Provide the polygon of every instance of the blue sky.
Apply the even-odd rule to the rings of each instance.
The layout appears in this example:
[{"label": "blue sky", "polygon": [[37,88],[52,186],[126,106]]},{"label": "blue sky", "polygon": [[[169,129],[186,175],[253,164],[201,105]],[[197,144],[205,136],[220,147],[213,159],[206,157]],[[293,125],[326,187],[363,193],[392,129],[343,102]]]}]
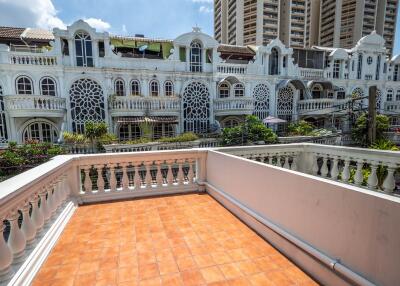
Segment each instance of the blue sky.
[{"label": "blue sky", "polygon": [[[27,27],[40,27],[50,29],[54,27],[64,27],[79,19],[85,19],[93,26],[101,30],[106,30],[114,34],[130,35],[139,34],[144,34],[149,37],[166,38],[172,39],[183,33],[191,31],[193,26],[198,26],[206,33],[213,35],[213,14],[212,10],[213,0],[0,0],[0,25]],[[397,20],[397,34],[395,46],[395,53],[400,53],[400,16]]]}]

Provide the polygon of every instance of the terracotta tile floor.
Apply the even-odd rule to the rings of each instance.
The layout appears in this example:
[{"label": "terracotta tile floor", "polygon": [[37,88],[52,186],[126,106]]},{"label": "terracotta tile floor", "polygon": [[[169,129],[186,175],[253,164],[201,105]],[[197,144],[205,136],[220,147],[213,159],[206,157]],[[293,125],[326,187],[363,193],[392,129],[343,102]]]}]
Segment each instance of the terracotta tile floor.
[{"label": "terracotta tile floor", "polygon": [[191,194],[84,206],[78,208],[33,283],[35,285],[165,285],[318,285],[313,280],[208,195]]}]

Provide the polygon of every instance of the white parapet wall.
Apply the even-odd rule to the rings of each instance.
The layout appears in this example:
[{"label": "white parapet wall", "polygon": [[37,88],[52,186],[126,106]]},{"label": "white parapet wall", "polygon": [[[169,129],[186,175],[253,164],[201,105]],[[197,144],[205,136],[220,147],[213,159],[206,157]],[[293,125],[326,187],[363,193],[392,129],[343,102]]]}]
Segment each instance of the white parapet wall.
[{"label": "white parapet wall", "polygon": [[343,285],[347,284],[372,285],[398,285],[400,278],[398,267],[400,263],[400,230],[399,226],[400,210],[400,202],[399,198],[298,172],[210,150],[207,157],[207,190],[233,212],[263,235],[290,258],[324,285]]}]

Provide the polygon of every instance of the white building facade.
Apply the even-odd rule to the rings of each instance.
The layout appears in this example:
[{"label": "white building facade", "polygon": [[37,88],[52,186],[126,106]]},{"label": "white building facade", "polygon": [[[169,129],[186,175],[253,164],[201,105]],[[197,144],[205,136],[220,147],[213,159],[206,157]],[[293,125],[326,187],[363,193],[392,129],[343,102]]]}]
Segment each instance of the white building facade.
[{"label": "white building facade", "polygon": [[50,50],[46,52],[21,51],[5,44],[0,44],[0,144],[12,141],[21,143],[31,140],[58,142],[63,131],[83,133],[85,122],[91,121],[108,123],[109,131],[117,135],[121,141],[137,139],[144,134],[143,123],[149,123],[153,138],[170,136],[184,132],[207,133],[212,125],[218,121],[223,128],[239,124],[246,115],[254,114],[262,119],[269,115],[291,120],[305,119],[321,127],[334,127],[344,130],[348,129],[350,102],[353,109],[355,101],[362,109],[367,107],[368,99],[353,100],[357,97],[366,97],[370,86],[377,86],[379,95],[377,104],[378,112],[391,116],[393,124],[397,125],[400,109],[400,57],[387,58],[384,39],[375,33],[362,38],[354,48],[345,50],[314,47],[309,50],[296,50],[285,47],[277,38],[265,46],[249,47],[221,45],[209,35],[203,33],[197,28],[172,40],[159,40],[140,37],[120,37],[98,32],[83,21],[77,21],[65,30],[54,29]]}]

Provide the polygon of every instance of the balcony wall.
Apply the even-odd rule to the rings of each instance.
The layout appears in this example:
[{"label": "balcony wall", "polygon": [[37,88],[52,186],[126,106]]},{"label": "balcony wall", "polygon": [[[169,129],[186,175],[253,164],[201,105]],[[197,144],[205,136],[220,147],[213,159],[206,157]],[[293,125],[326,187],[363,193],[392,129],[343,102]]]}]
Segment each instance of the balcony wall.
[{"label": "balcony wall", "polygon": [[237,115],[251,115],[254,109],[254,105],[253,101],[255,101],[251,98],[246,98],[242,97],[244,98],[231,98],[215,99],[214,102],[214,112],[216,116]]},{"label": "balcony wall", "polygon": [[12,95],[10,96],[5,96],[5,108],[12,118],[13,117],[63,117],[66,112],[66,103],[65,98],[56,97],[52,96],[30,95]]},{"label": "balcony wall", "polygon": [[[400,231],[397,224],[400,213],[400,198],[393,194],[394,170],[400,163],[399,154],[392,152],[306,144],[271,145],[269,146],[148,152],[58,156],[48,162],[10,179],[0,184],[0,218],[10,224],[4,230],[6,241],[0,235],[0,280],[9,281],[9,285],[29,285],[79,204],[103,202],[160,195],[207,191],[271,242],[323,285],[373,285],[395,285],[400,278],[397,268],[400,262]],[[388,169],[384,191],[371,191],[362,186],[359,180],[361,161],[377,168],[376,161]],[[343,178],[350,161],[358,163],[354,182],[360,186],[335,181],[333,176],[340,161],[344,161],[344,168],[340,170]],[[375,189],[374,174],[368,182],[369,189]],[[244,156],[262,161],[256,162],[238,156]],[[268,161],[279,166],[268,165]],[[306,172],[316,172],[312,176]]]}]

